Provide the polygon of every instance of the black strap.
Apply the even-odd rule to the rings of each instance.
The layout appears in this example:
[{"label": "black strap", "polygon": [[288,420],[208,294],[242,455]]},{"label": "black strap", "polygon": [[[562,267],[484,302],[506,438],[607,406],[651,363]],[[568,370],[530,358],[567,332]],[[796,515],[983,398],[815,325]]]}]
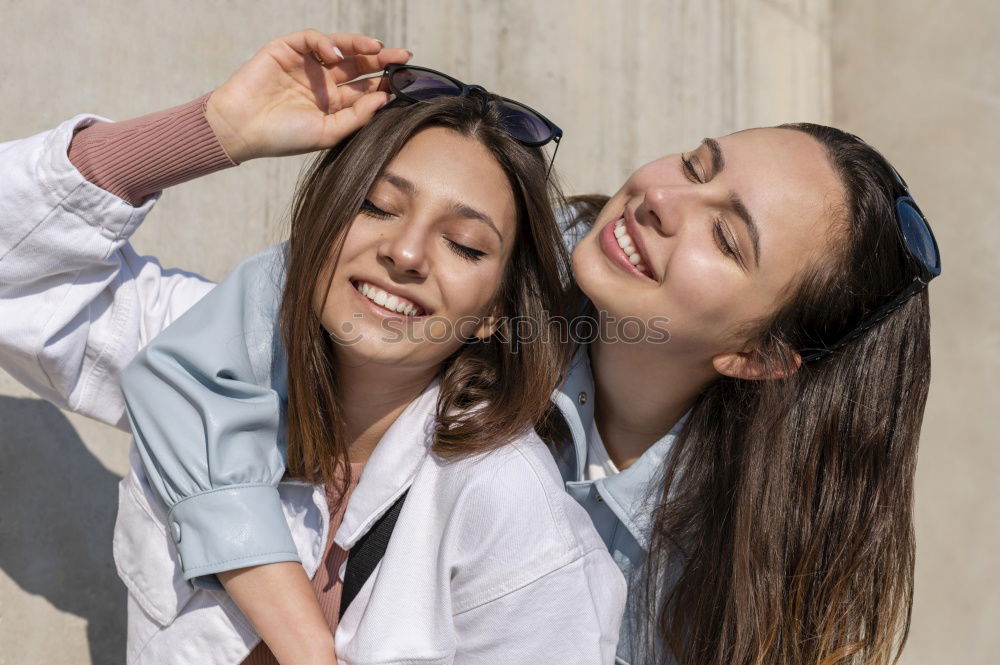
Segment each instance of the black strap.
[{"label": "black strap", "polygon": [[384,555],[393,531],[397,519],[407,494],[407,489],[372,527],[350,550],[344,579],[339,612],[341,619],[350,604],[361,589]]}]

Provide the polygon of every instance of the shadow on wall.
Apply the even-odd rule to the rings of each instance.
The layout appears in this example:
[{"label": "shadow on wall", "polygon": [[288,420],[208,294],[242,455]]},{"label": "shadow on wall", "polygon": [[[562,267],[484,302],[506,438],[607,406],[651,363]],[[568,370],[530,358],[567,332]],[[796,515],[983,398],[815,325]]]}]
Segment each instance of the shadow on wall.
[{"label": "shadow on wall", "polygon": [[125,654],[126,591],[116,572],[112,557],[112,536],[117,507],[117,484],[120,478],[105,468],[87,449],[65,416],[54,406],[39,399],[20,399],[0,396],[0,568],[26,592],[44,597],[58,609],[86,619],[91,663],[123,663]]}]

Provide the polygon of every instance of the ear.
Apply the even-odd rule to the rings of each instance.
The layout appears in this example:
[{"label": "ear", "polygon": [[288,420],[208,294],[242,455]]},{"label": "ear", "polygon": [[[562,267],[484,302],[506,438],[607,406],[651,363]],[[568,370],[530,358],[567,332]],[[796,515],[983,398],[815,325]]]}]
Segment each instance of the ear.
[{"label": "ear", "polygon": [[474,334],[475,337],[483,341],[487,340],[491,336],[493,335],[500,324],[500,318],[497,316],[490,315],[482,317],[481,321]]},{"label": "ear", "polygon": [[789,351],[791,364],[795,367],[786,373],[782,368],[768,369],[757,350],[724,353],[713,356],[712,363],[717,372],[726,376],[747,380],[768,380],[785,378],[798,370],[802,363],[801,355],[794,351]]}]

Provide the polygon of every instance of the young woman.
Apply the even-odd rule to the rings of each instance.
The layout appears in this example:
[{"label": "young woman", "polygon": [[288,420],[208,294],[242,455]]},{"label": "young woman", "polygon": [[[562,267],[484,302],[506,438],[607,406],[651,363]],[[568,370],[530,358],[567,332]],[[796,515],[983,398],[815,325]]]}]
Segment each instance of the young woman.
[{"label": "young woman", "polygon": [[606,333],[578,351],[567,381],[552,397],[569,424],[573,444],[560,460],[569,493],[584,506],[631,584],[631,602],[619,647],[620,662],[675,660],[687,663],[889,663],[905,638],[912,592],[912,481],[915,455],[929,372],[927,295],[921,289],[940,268],[933,239],[901,180],[879,154],[856,138],[830,128],[798,125],[740,132],[643,166],[602,207],[588,230],[573,252],[574,276],[600,319],[670,317],[668,343],[661,336],[625,341]]},{"label": "young woman", "polygon": [[[569,494],[585,507],[630,584],[630,599],[619,643],[618,662],[834,664],[891,662],[905,640],[912,595],[912,483],[917,442],[929,375],[927,283],[941,268],[931,230],[896,172],[874,149],[840,130],[805,124],[750,130],[703,142],[696,149],[642,166],[611,199],[591,197],[577,201],[578,222],[567,230],[576,284],[586,296],[596,335],[577,350],[569,375],[552,397],[568,424],[569,445],[557,456]],[[128,370],[134,383],[136,431],[155,463],[201,464],[200,445],[171,444],[157,424],[170,416],[155,407],[184,380],[183,398],[201,406],[201,419],[220,419],[227,429],[242,429],[247,421],[213,406],[217,393],[191,382],[201,357],[212,356],[215,368],[234,352],[204,339],[184,341],[168,332],[172,342],[164,363],[141,362]],[[247,551],[264,548],[276,538],[276,528],[257,528]],[[212,333],[241,340],[237,324]]]},{"label": "young woman", "polygon": [[[630,583],[630,601],[618,654],[620,662],[745,663],[890,663],[905,639],[912,596],[912,482],[916,448],[929,374],[927,280],[941,269],[932,236],[891,166],[869,146],[835,129],[801,125],[751,130],[705,142],[692,152],[664,157],[637,170],[611,199],[580,202],[581,223],[569,229],[575,277],[598,319],[669,317],[669,338],[599,336],[578,350],[566,381],[552,396],[569,426],[569,444],[558,458],[569,493],[585,507]],[[246,549],[261,551],[275,535],[261,529]]]},{"label": "young woman", "polygon": [[[95,388],[107,396],[111,371],[168,322],[184,344],[198,334],[219,343],[210,331],[235,316],[253,342],[238,359],[199,378],[218,389],[220,414],[251,414],[261,430],[197,429],[210,448],[216,436],[227,445],[205,470],[232,480],[263,445],[274,450],[275,435],[286,436],[277,395],[288,385],[287,457],[292,479],[281,481],[284,459],[272,477],[244,485],[239,496],[265,511],[260,516],[214,512],[233,500],[227,492],[199,492],[189,519],[167,518],[149,483],[168,496],[188,471],[155,464],[146,473],[134,454],[132,472],[122,481],[114,558],[129,592],[129,662],[157,663],[322,662],[610,662],[625,600],[625,582],[582,508],[567,496],[546,445],[532,431],[562,373],[565,355],[559,345],[531,344],[518,349],[490,338],[508,317],[541,321],[563,292],[565,259],[549,203],[541,135],[524,135],[522,122],[552,124],[517,103],[474,90],[469,95],[383,109],[369,125],[319,157],[296,195],[290,241],[247,260],[202,302],[208,284],[190,275],[165,275],[153,261],[136,258],[126,240],[152,202],[136,209],[83,179],[65,154],[79,118],[49,133],[3,146],[4,168],[16,185],[5,203],[0,273],[4,284],[4,366],[52,400],[120,424],[112,405],[92,406]],[[218,554],[214,544],[236,551],[246,537],[239,525],[277,516],[289,537],[264,559],[297,562],[273,598],[258,599],[259,579],[249,572],[223,579],[231,596],[184,580],[254,564],[252,557],[237,557],[218,568],[191,552]],[[315,79],[313,52],[344,65],[330,78],[376,68],[357,53],[358,41],[298,32],[270,45],[234,79],[240,85],[256,65],[284,52],[307,82]],[[162,130],[186,137],[216,136],[199,101],[171,114],[80,138],[114,154],[125,145],[138,151]],[[376,557],[378,571],[346,576],[341,604],[338,569],[348,551],[374,552],[366,543],[387,538],[386,523],[393,540]],[[92,146],[78,159],[113,189],[145,178],[135,170],[125,179],[116,153],[103,161]],[[243,158],[264,154],[275,133],[270,123],[265,141],[250,141],[220,154]],[[361,86],[346,110],[370,117],[381,100]],[[226,108],[223,93],[205,112],[220,110],[230,128],[252,103]],[[198,418],[182,400],[159,405],[180,422]],[[171,357],[167,338],[146,360],[153,366]],[[271,365],[278,340],[293,352],[285,364]],[[204,515],[223,516],[222,529],[200,530]],[[218,165],[213,142],[200,161]],[[365,52],[374,56],[382,47],[368,39]],[[274,650],[252,649],[261,638]]]}]

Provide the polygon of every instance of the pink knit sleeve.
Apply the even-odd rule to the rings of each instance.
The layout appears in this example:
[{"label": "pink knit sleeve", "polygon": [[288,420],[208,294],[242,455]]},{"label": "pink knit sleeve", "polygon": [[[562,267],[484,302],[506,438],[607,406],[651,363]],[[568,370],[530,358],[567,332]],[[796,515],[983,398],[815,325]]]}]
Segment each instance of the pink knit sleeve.
[{"label": "pink knit sleeve", "polygon": [[211,93],[207,93],[193,101],[162,111],[121,122],[94,124],[78,132],[72,140],[68,153],[69,160],[88,181],[138,207],[146,197],[165,188],[235,165],[225,151],[205,117],[205,106]]}]

